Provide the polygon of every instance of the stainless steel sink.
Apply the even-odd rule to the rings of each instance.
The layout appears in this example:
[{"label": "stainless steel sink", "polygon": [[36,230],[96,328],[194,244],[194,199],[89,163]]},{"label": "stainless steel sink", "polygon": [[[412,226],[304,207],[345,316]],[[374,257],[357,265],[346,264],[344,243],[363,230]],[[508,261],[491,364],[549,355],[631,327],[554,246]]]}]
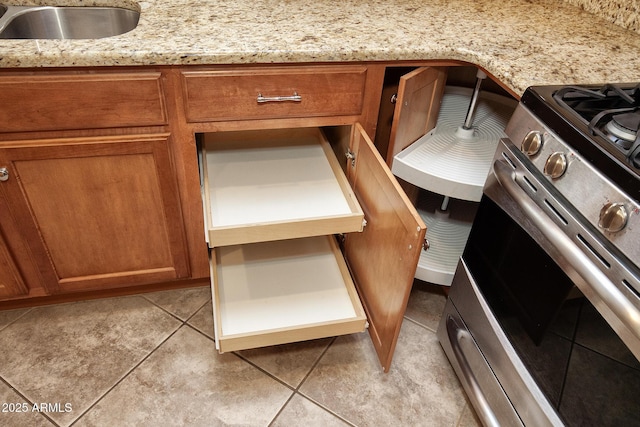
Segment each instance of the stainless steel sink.
[{"label": "stainless steel sink", "polygon": [[[0,39],[95,39],[119,35],[132,30],[136,27],[140,16],[139,12],[123,8],[109,7],[82,7],[60,6],[0,6]],[[6,9],[3,15],[2,8]]]}]

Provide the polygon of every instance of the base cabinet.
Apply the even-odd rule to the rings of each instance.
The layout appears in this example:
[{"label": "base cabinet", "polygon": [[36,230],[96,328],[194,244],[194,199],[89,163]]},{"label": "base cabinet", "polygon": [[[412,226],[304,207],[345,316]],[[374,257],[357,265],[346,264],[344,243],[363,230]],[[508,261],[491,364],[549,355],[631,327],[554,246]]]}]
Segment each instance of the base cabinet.
[{"label": "base cabinet", "polygon": [[[425,226],[361,126],[355,124],[348,149],[340,165],[323,132],[319,128],[263,131],[258,139],[255,132],[223,133],[205,136],[205,153],[202,160],[204,207],[211,251],[212,288],[217,345],[220,351],[243,349],[363,331],[367,324],[384,370],[389,368],[411,288],[425,233]],[[238,198],[243,207],[231,206],[235,195],[244,194],[248,188],[254,196]],[[222,226],[226,208],[232,212],[233,225]],[[344,234],[344,252],[339,250],[334,233]],[[218,200],[227,196],[226,203],[217,206]],[[239,169],[247,172],[235,176]],[[227,161],[217,162],[221,156]]]},{"label": "base cabinet", "polygon": [[[1,226],[7,245],[11,242],[25,246],[24,250],[35,263],[43,279],[44,294],[50,294],[101,289],[187,277],[189,273],[179,199],[167,145],[169,134],[156,134],[3,142],[0,148],[0,167],[5,168],[7,180],[0,182],[0,193],[7,211],[2,213],[12,222],[12,227]],[[0,263],[0,268],[15,271],[6,255]],[[12,292],[25,292],[17,279]]]}]

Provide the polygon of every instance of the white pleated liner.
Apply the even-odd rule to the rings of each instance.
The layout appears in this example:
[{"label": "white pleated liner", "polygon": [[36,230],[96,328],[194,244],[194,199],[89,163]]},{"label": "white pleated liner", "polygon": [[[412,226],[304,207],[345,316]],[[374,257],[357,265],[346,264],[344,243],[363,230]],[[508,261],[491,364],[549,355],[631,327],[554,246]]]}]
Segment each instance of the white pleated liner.
[{"label": "white pleated liner", "polygon": [[441,194],[464,200],[479,201],[482,194],[482,188],[490,169],[491,162],[500,138],[504,137],[504,129],[517,103],[512,99],[481,91],[472,125],[474,130],[473,137],[468,139],[456,137],[456,130],[464,124],[472,92],[470,88],[446,87],[436,128],[418,140],[394,158],[392,170],[395,175],[421,188]]},{"label": "white pleated liner", "polygon": [[[428,202],[422,202],[418,210],[427,227],[426,237],[431,245],[428,251],[422,251],[415,277],[431,283],[447,286],[451,285],[457,264],[466,244],[471,228],[475,209],[464,203],[456,203],[456,199],[474,202],[480,201],[484,184],[488,175],[498,142],[505,136],[504,129],[517,104],[513,99],[485,92],[480,93],[472,124],[474,132],[471,138],[458,137],[455,132],[464,124],[472,93],[471,89],[455,87],[446,87],[436,128],[418,140],[394,158],[392,170],[395,175],[425,190],[452,198],[448,210],[452,212],[451,217],[438,213],[438,201],[431,196]],[[456,215],[455,209],[465,209],[471,211],[469,215]]]}]

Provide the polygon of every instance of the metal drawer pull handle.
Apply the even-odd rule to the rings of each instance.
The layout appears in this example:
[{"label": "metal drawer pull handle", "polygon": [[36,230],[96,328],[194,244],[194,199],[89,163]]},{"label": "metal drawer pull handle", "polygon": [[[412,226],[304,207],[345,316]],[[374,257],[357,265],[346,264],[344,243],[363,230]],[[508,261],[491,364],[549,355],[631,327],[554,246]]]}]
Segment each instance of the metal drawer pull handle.
[{"label": "metal drawer pull handle", "polygon": [[464,352],[461,342],[462,340],[474,341],[470,333],[459,325],[455,318],[449,315],[446,321],[446,330],[454,355],[460,366],[462,374],[461,380],[466,383],[471,392],[470,398],[478,404],[474,407],[478,411],[478,415],[486,426],[499,427],[500,424],[492,410],[490,405],[485,396]]},{"label": "metal drawer pull handle", "polygon": [[257,97],[257,103],[278,102],[301,102],[302,98],[296,91],[290,96],[269,96],[265,97],[260,92]]},{"label": "metal drawer pull handle", "polygon": [[9,178],[9,172],[7,168],[5,167],[1,167],[0,170],[0,182],[7,181]]}]

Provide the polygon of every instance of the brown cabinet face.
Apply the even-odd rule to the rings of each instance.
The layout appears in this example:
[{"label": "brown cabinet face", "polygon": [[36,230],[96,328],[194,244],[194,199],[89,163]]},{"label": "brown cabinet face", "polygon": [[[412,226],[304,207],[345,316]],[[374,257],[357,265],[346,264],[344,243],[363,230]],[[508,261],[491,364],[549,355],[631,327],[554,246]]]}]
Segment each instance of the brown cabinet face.
[{"label": "brown cabinet face", "polygon": [[168,134],[95,138],[25,141],[22,147],[19,141],[6,148],[0,148],[0,163],[9,171],[9,179],[0,185],[0,196],[6,199],[13,218],[18,218],[20,237],[32,252],[50,293],[102,289],[188,277],[189,272],[178,192],[167,146]]},{"label": "brown cabinet face", "polygon": [[0,231],[0,299],[8,298],[28,294],[28,289],[25,283],[17,265],[11,253],[6,246],[3,236]]},{"label": "brown cabinet face", "polygon": [[410,145],[422,136],[435,127],[446,82],[446,69],[438,67],[422,67],[407,74],[400,79],[387,155],[388,165],[392,162],[395,155]]},{"label": "brown cabinet face", "polygon": [[62,74],[53,72],[34,75],[10,76],[0,76],[0,132],[22,132],[89,129],[118,127],[163,125],[168,122],[161,82],[161,74],[154,72],[130,73]]},{"label": "brown cabinet face", "polygon": [[317,66],[315,67],[299,67],[235,70],[189,71],[182,73],[186,116],[188,122],[195,122],[289,118],[301,118],[337,116],[356,116],[362,114],[367,68],[363,66],[335,66],[329,67]]},{"label": "brown cabinet face", "polygon": [[390,171],[370,139],[357,123],[354,127],[351,148],[355,161],[353,166],[347,166],[349,180],[364,212],[367,225],[361,233],[346,234],[345,255],[370,324],[369,332],[384,370],[388,371],[391,363],[407,304],[426,231],[426,226]]}]

